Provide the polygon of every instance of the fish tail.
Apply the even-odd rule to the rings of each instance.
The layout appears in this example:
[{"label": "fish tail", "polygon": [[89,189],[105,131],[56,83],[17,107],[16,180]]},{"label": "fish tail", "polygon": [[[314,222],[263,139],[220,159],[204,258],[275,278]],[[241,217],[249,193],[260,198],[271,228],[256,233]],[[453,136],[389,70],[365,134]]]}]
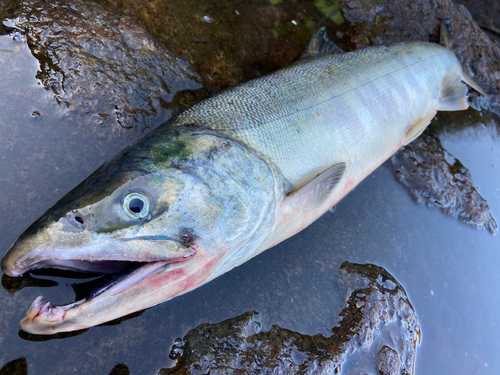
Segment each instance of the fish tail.
[{"label": "fish tail", "polygon": [[449,111],[464,110],[468,108],[467,98],[467,94],[468,90],[467,86],[462,83],[463,77],[459,75],[459,73],[453,70],[445,77],[442,84],[438,109],[440,111]]},{"label": "fish tail", "polygon": [[[485,96],[490,96],[487,92],[489,91],[483,87],[474,76],[474,74],[471,69],[469,65],[465,63],[463,58],[459,47],[453,35],[451,24],[449,19],[445,19],[441,22],[440,33],[440,44],[444,47],[452,51],[455,55],[460,63],[461,67],[462,67],[461,78],[468,85],[480,93]],[[449,81],[450,85],[454,79],[452,76]],[[447,110],[455,110],[457,109],[451,108]],[[457,94],[459,90],[457,88],[456,92]]]}]

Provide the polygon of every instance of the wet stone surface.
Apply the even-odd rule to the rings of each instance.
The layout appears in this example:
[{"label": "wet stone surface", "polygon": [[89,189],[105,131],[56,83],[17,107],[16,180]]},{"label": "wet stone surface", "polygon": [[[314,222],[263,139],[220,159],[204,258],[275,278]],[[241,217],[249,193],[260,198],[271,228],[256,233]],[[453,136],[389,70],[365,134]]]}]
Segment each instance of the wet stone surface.
[{"label": "wet stone surface", "polygon": [[22,357],[14,360],[7,363],[1,368],[0,369],[0,375],[27,375],[28,373],[27,363],[26,359]]},{"label": "wet stone surface", "polygon": [[[384,326],[397,321],[399,333],[390,335],[389,344],[382,347],[378,353],[378,368],[383,375],[413,374],[417,348],[421,338],[420,328],[417,317],[403,287],[385,269],[371,264],[363,265],[346,262],[340,267],[340,276],[351,293],[346,306],[337,319],[338,325],[332,329],[332,336],[326,337],[320,334],[313,336],[305,335],[274,325],[267,331],[263,330],[258,313],[251,311],[218,324],[203,324],[188,332],[183,340],[179,340],[173,347],[170,356],[178,361],[176,367],[160,371],[160,375],[187,374],[326,374],[341,373],[343,364],[353,352],[362,347],[368,347],[372,353],[380,349],[369,347],[380,345],[376,338]],[[370,363],[371,355],[365,361]]]},{"label": "wet stone surface", "polygon": [[22,8],[10,10],[10,15],[17,18],[5,21],[14,38],[25,38],[32,53],[40,63],[40,69],[36,76],[47,90],[51,90],[57,103],[67,110],[67,115],[78,119],[81,124],[102,136],[108,134],[110,129],[121,131],[129,128],[128,137],[137,138],[170,118],[174,96],[181,86],[183,90],[193,90],[201,88],[200,79],[191,69],[188,61],[174,51],[167,51],[143,27],[124,16],[104,10],[98,5],[88,1],[48,1],[28,0],[22,2]]},{"label": "wet stone surface", "polygon": [[493,234],[498,226],[485,199],[476,190],[471,174],[463,164],[444,149],[438,138],[428,132],[424,132],[420,137],[393,155],[392,164],[396,171],[396,176],[401,183],[408,188],[411,194],[417,201],[425,203],[429,206],[436,206],[442,209],[446,214],[456,217],[461,221],[479,228],[486,228]]},{"label": "wet stone surface", "polygon": [[458,0],[454,2],[465,5],[472,15],[476,23],[489,35],[491,39],[497,42],[497,46],[500,41],[500,3],[496,1],[486,0]]},{"label": "wet stone surface", "polygon": [[[395,350],[388,346],[384,346],[378,354],[379,361],[379,371],[380,375],[396,375],[400,373],[400,366],[401,368],[400,362],[399,353]],[[403,374],[409,373],[404,370]]]},{"label": "wet stone surface", "polygon": [[340,13],[337,2],[327,0],[307,1],[255,0],[251,1],[239,0],[199,1],[195,0],[175,1],[153,0],[98,0],[104,8],[127,15],[141,23],[164,44],[184,52],[198,73],[203,78],[205,86],[211,93],[257,77],[288,65],[298,59],[311,36],[322,26],[326,27],[332,35],[336,35],[335,43],[348,50],[355,48],[349,37],[349,27]]}]

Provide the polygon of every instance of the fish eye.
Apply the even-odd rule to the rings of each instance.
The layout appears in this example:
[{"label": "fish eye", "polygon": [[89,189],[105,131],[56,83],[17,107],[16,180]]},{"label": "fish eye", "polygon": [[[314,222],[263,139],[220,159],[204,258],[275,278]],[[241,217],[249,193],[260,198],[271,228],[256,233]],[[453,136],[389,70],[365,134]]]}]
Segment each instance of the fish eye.
[{"label": "fish eye", "polygon": [[149,214],[150,206],[148,197],[143,194],[135,192],[132,192],[125,196],[122,204],[123,210],[128,217],[135,220],[140,220],[145,218]]},{"label": "fish eye", "polygon": [[83,229],[84,227],[85,222],[82,216],[76,212],[72,212],[72,213],[67,215],[68,221],[74,226],[79,229]]}]

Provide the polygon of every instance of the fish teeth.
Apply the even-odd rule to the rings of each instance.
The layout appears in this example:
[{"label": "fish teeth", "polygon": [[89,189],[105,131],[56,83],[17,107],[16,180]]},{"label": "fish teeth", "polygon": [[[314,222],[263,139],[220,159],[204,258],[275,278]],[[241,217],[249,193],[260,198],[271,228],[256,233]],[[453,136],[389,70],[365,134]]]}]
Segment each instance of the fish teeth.
[{"label": "fish teeth", "polygon": [[30,309],[29,315],[34,319],[39,317],[44,318],[50,321],[54,321],[61,320],[65,314],[65,310],[53,305],[49,302],[43,301],[43,297],[39,295],[33,302]]}]

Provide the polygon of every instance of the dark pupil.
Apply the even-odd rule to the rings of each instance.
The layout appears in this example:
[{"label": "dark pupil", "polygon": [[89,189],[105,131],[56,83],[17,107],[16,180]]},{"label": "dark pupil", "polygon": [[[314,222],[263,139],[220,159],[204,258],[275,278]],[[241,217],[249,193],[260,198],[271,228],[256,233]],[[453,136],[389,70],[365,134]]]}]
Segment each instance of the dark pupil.
[{"label": "dark pupil", "polygon": [[135,198],[129,202],[129,210],[132,212],[137,214],[141,212],[144,206],[144,202],[141,199]]}]

